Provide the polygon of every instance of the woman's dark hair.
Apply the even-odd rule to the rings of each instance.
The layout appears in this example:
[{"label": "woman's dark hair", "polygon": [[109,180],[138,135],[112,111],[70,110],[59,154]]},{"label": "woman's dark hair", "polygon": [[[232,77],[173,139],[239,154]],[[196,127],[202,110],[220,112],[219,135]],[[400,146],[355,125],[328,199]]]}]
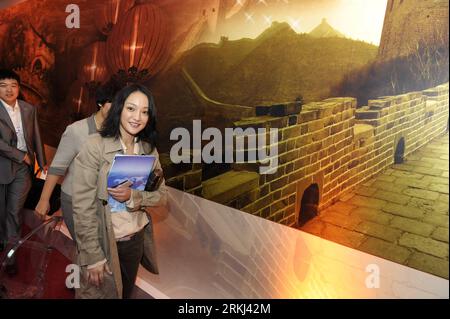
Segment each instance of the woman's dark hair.
[{"label": "woman's dark hair", "polygon": [[156,145],[157,134],[156,127],[156,109],[153,97],[149,89],[143,85],[137,84],[132,84],[125,87],[118,92],[114,98],[111,107],[99,133],[103,137],[115,137],[117,140],[120,136],[120,120],[126,99],[133,93],[139,91],[147,96],[149,103],[149,118],[145,127],[137,136],[140,140],[150,143],[152,151]]}]

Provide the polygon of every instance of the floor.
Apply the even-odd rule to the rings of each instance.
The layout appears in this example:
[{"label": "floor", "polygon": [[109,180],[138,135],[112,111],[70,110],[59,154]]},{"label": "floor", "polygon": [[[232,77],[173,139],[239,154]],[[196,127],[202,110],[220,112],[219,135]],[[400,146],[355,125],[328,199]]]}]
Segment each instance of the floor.
[{"label": "floor", "polygon": [[[48,250],[48,254],[45,253],[45,246],[42,241],[38,236],[34,235],[17,253],[17,260],[18,272],[14,277],[0,272],[1,284],[5,285],[9,298],[28,298],[59,299],[74,299],[75,293],[73,289],[68,289],[65,284],[68,273],[66,273],[66,267],[72,262],[55,248]],[[23,235],[27,234],[32,230],[28,226],[24,224],[22,230]],[[41,269],[45,269],[43,280],[43,284],[39,281]],[[0,254],[1,258],[6,251]],[[1,294],[0,298],[6,297]],[[38,289],[42,286],[42,290]]]},{"label": "floor", "polygon": [[449,160],[449,135],[447,134],[434,140],[430,143],[407,157],[402,164],[394,165],[372,180],[358,187],[356,191],[343,195],[340,200],[303,226],[302,230],[329,240],[444,278],[449,279]]}]

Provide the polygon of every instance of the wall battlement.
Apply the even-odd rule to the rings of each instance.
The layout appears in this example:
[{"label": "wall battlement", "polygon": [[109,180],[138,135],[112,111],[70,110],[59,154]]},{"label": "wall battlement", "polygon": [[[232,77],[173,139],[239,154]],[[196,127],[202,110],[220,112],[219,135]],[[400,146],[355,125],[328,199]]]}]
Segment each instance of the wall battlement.
[{"label": "wall battlement", "polygon": [[[356,98],[345,97],[327,99],[323,101],[305,104],[302,108],[297,103],[290,103],[257,107],[258,116],[242,119],[234,123],[235,127],[271,128],[276,127],[279,131],[279,139],[277,144],[279,156],[279,165],[276,174],[262,175],[258,174],[259,163],[237,163],[232,165],[232,171],[202,182],[200,167],[168,180],[168,184],[178,181],[176,187],[232,207],[290,226],[298,224],[305,205],[313,205],[304,201],[305,194],[313,195],[317,202],[315,209],[321,210],[333,204],[342,195],[368,180],[446,131],[448,126],[449,108],[448,99],[449,87],[447,83],[427,90],[372,100],[365,106],[358,108]],[[243,183],[237,183],[237,179],[241,179]]]}]

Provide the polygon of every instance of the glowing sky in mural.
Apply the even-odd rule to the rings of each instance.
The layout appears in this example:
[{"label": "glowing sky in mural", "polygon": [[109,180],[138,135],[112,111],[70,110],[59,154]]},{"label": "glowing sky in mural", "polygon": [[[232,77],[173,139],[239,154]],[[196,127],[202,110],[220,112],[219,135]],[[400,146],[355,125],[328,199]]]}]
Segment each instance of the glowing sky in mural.
[{"label": "glowing sky in mural", "polygon": [[232,40],[245,37],[254,38],[270,26],[273,21],[288,22],[294,30],[299,33],[309,32],[321,23],[322,18],[326,18],[329,24],[334,28],[350,38],[361,40],[378,45],[380,41],[387,0],[262,0],[235,0],[235,5],[227,13],[227,18],[219,23],[214,33],[208,35],[204,40],[217,42],[222,35],[227,36]]}]

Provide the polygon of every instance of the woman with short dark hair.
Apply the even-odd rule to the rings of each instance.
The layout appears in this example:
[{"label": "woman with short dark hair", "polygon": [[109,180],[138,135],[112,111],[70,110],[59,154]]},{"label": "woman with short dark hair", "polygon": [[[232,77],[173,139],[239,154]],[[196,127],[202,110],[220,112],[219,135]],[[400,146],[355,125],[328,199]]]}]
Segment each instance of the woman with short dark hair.
[{"label": "woman with short dark hair", "polygon": [[[74,218],[78,252],[78,263],[81,267],[81,287],[77,291],[77,298],[130,298],[140,263],[151,272],[158,273],[154,250],[151,217],[147,212],[149,207],[165,205],[167,192],[164,180],[156,191],[142,191],[131,189],[129,183],[113,188],[107,188],[107,177],[116,154],[135,155],[152,155],[156,157],[155,169],[161,169],[156,148],[156,110],[152,95],[146,87],[134,83],[119,91],[114,100],[99,135],[89,139],[75,160],[75,176],[73,182],[73,200]],[[127,209],[117,212],[112,212],[108,200],[108,196],[125,205]]]},{"label": "woman with short dark hair", "polygon": [[135,84],[126,87],[117,93],[115,100],[105,121],[100,132],[101,136],[106,137],[113,137],[117,139],[121,137],[121,123],[120,118],[122,114],[122,111],[125,106],[127,98],[134,92],[139,92],[147,98],[148,102],[148,108],[145,115],[148,119],[147,125],[143,126],[142,130],[139,131],[136,136],[138,139],[149,143],[153,150],[156,145],[157,132],[156,129],[156,109],[153,97],[150,91],[144,86]]}]

